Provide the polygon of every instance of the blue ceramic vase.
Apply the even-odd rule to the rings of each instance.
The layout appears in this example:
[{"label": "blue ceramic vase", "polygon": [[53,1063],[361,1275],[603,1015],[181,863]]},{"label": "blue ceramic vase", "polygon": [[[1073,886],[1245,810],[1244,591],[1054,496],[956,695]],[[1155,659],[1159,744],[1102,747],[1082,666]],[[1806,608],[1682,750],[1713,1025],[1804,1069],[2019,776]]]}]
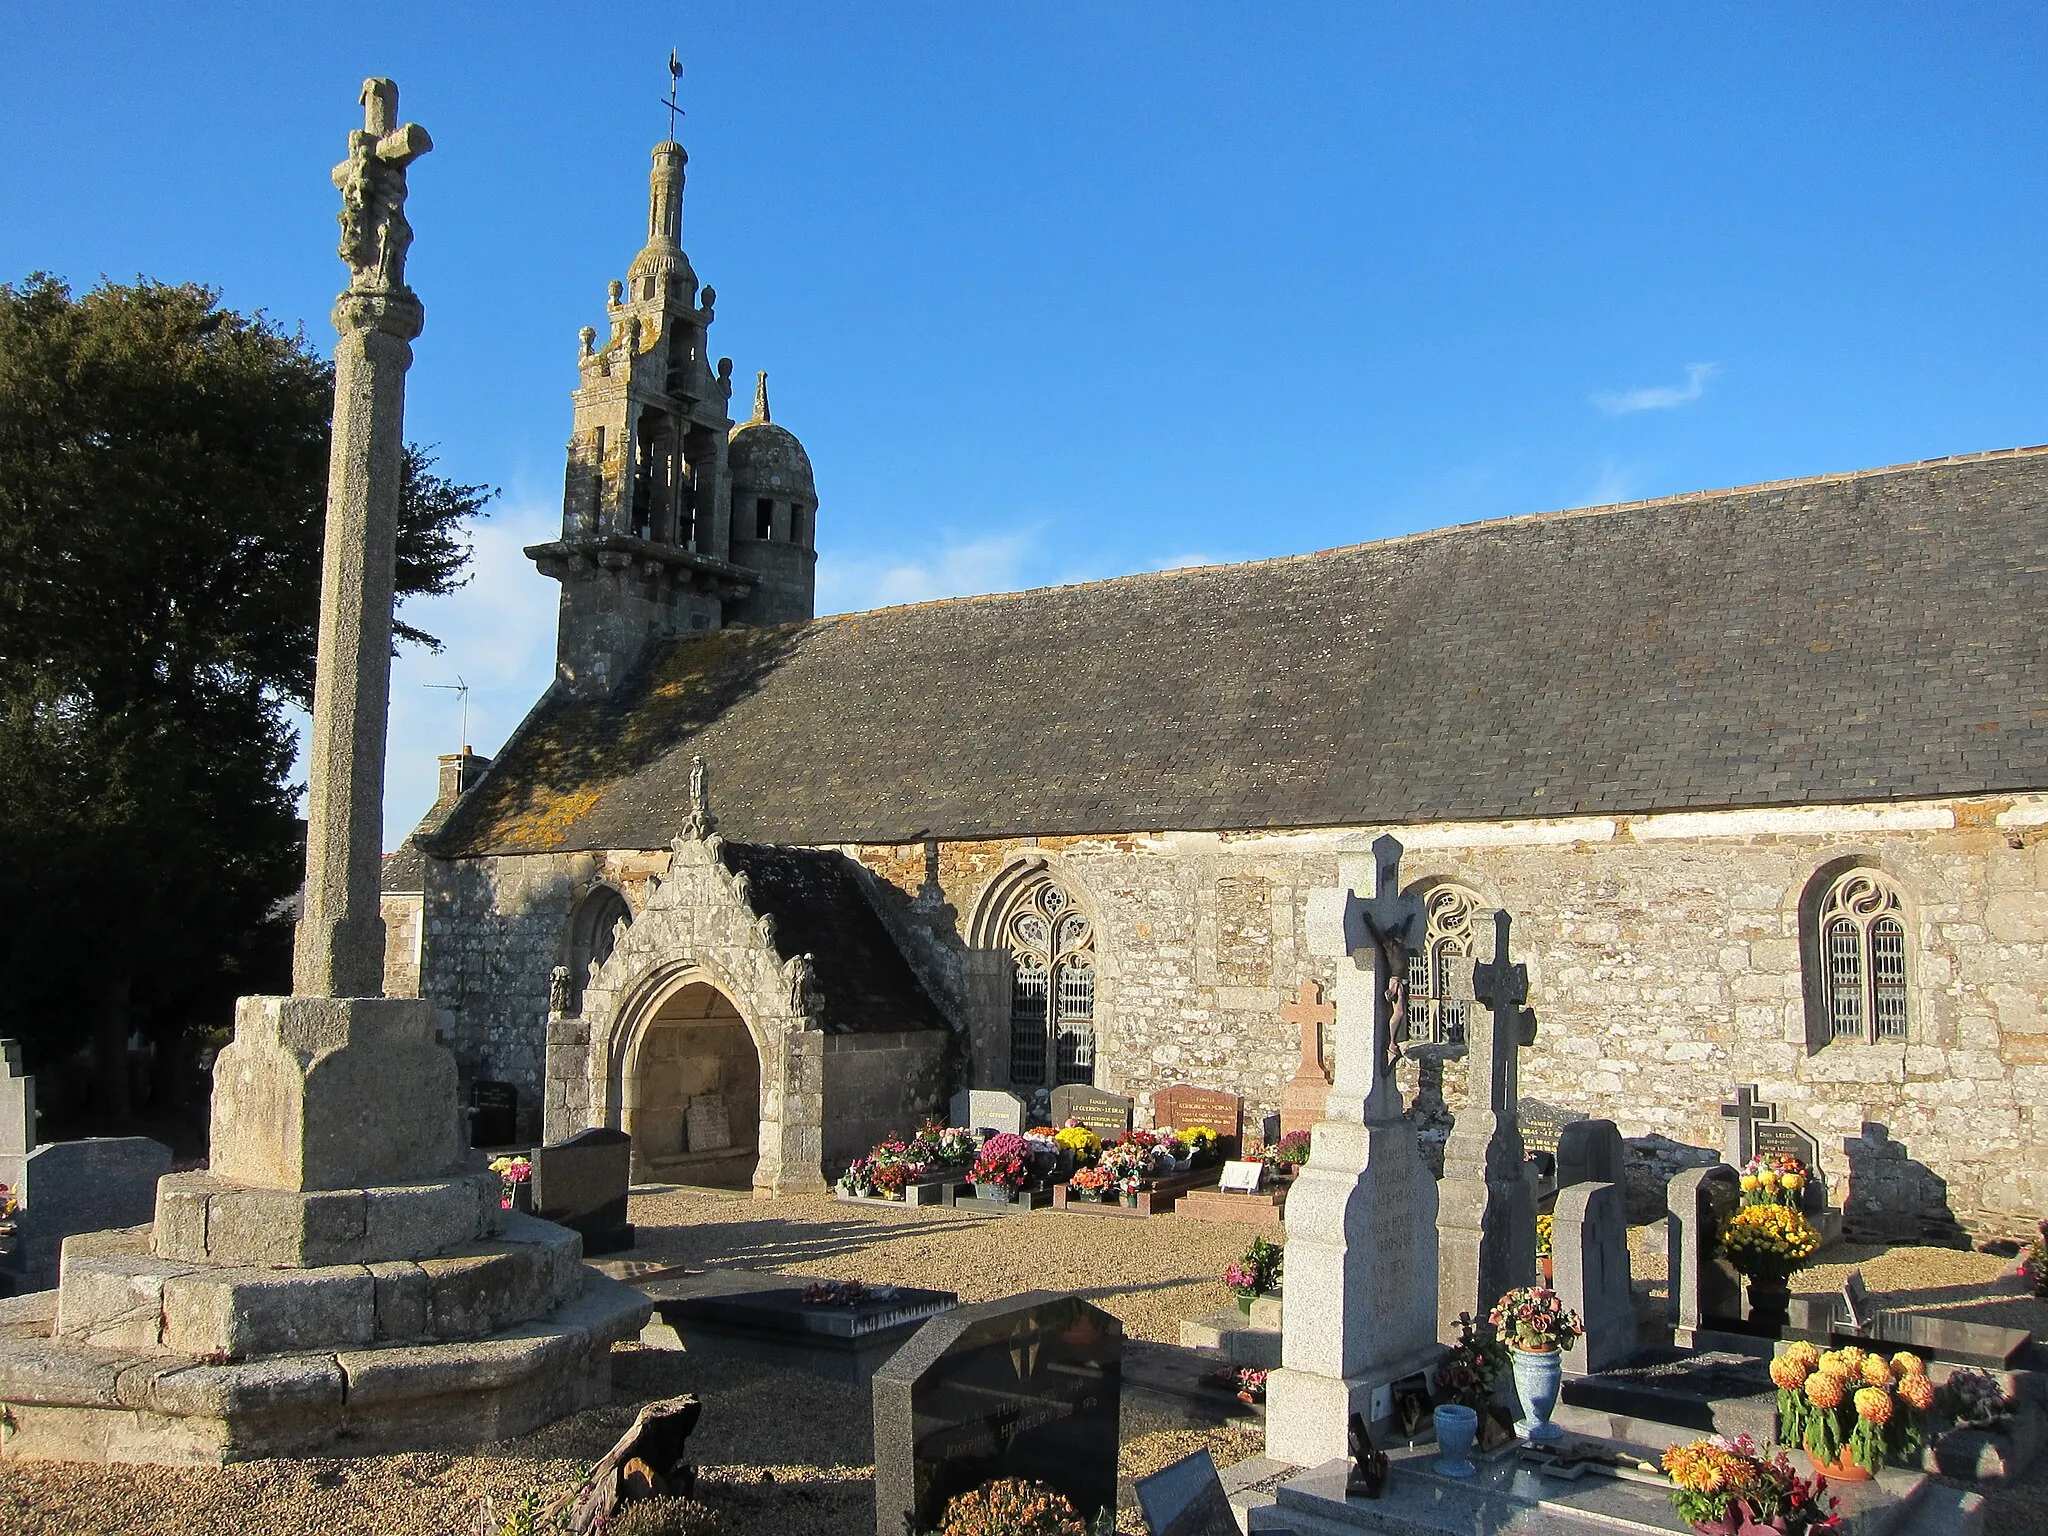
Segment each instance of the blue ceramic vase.
[{"label": "blue ceramic vase", "polygon": [[1516,1432],[1531,1443],[1554,1442],[1563,1438],[1563,1430],[1548,1421],[1560,1393],[1562,1374],[1562,1353],[1555,1351],[1536,1353],[1512,1347],[1513,1375],[1517,1393],[1524,1410],[1524,1417],[1515,1424]]},{"label": "blue ceramic vase", "polygon": [[1445,1404],[1435,1408],[1433,1417],[1440,1453],[1435,1462],[1435,1470],[1446,1476],[1460,1478],[1474,1476],[1476,1468],[1469,1456],[1476,1434],[1478,1418],[1475,1409],[1458,1404]]}]

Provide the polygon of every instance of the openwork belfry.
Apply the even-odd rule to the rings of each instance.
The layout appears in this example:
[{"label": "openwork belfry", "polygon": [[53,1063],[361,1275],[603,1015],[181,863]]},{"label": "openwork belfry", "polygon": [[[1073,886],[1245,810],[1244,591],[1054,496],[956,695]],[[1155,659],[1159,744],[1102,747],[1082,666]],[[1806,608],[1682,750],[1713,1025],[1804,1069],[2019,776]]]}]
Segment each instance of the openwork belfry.
[{"label": "openwork belfry", "polygon": [[1014,1082],[1027,1085],[1087,1084],[1095,1081],[1095,973],[1093,926],[1064,888],[1049,875],[1043,875],[1015,895],[1002,935],[1011,955],[1011,1071]]}]

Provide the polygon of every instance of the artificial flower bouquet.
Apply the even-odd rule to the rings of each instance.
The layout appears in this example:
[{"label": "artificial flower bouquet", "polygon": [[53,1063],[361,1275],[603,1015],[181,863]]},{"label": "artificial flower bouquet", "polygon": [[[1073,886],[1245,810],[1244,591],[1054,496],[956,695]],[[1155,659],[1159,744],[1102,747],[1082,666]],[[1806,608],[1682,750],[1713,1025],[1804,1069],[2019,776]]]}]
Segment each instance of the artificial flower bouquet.
[{"label": "artificial flower bouquet", "polygon": [[1241,1400],[1248,1404],[1254,1404],[1265,1400],[1267,1382],[1270,1372],[1265,1369],[1247,1367],[1237,1371],[1238,1393]]},{"label": "artificial flower bouquet", "polygon": [[1122,1189],[1134,1191],[1142,1187],[1151,1177],[1154,1169],[1156,1139],[1148,1132],[1134,1131],[1101,1152],[1098,1165],[1112,1177]]},{"label": "artificial flower bouquet", "polygon": [[1551,1353],[1564,1351],[1585,1334],[1583,1322],[1556,1292],[1540,1285],[1513,1289],[1501,1297],[1489,1316],[1490,1324],[1510,1346],[1525,1353]]},{"label": "artificial flower bouquet", "polygon": [[1086,1166],[1076,1170],[1068,1182],[1070,1197],[1077,1194],[1082,1198],[1102,1201],[1115,1198],[1117,1181],[1110,1171],[1098,1166]]},{"label": "artificial flower bouquet", "polygon": [[1070,1154],[1077,1169],[1085,1169],[1093,1165],[1099,1157],[1103,1146],[1100,1136],[1090,1128],[1071,1120],[1067,1124],[1053,1133],[1053,1139],[1058,1146]]},{"label": "artificial flower bouquet", "polygon": [[1766,1452],[1745,1435],[1732,1440],[1717,1436],[1668,1448],[1661,1462],[1673,1485],[1669,1498],[1674,1511],[1704,1536],[1749,1536],[1753,1533],[1774,1532],[1789,1536],[1838,1528],[1837,1501],[1828,1491],[1824,1475],[1809,1480],[1798,1475],[1782,1451]]},{"label": "artificial flower bouquet", "polygon": [[[1091,1528],[1067,1498],[1043,1483],[1005,1478],[959,1494],[948,1503],[932,1536],[1090,1536]],[[1098,1521],[1097,1526],[1114,1527],[1113,1506],[1107,1522]]]},{"label": "artificial flower bouquet", "polygon": [[971,1165],[979,1150],[980,1138],[970,1129],[944,1126],[935,1122],[924,1125],[910,1145],[910,1154],[929,1169],[938,1168],[965,1167]]},{"label": "artificial flower bouquet", "polygon": [[[522,1155],[502,1155],[492,1160],[488,1167],[501,1178],[501,1209],[514,1209],[521,1187],[529,1184],[532,1172],[531,1160]],[[0,1186],[0,1217],[4,1217],[11,1208],[4,1186]]]},{"label": "artificial flower bouquet", "polygon": [[1776,1205],[1797,1208],[1802,1205],[1802,1191],[1811,1178],[1811,1170],[1800,1160],[1787,1154],[1760,1154],[1750,1159],[1739,1176],[1743,1206]]},{"label": "artificial flower bouquet", "polygon": [[1751,1281],[1781,1286],[1810,1259],[1820,1246],[1820,1234],[1802,1213],[1790,1205],[1767,1203],[1742,1206],[1726,1220],[1718,1237],[1717,1256],[1724,1258]]},{"label": "artificial flower bouquet", "polygon": [[1200,1167],[1208,1166],[1218,1159],[1220,1140],[1218,1132],[1208,1126],[1198,1126],[1181,1133],[1191,1155],[1191,1166]]},{"label": "artificial flower bouquet", "polygon": [[1242,1303],[1246,1303],[1260,1295],[1281,1289],[1284,1277],[1284,1248],[1263,1238],[1255,1238],[1244,1254],[1226,1268],[1223,1278],[1231,1293]]},{"label": "artificial flower bouquet", "polygon": [[908,1183],[923,1176],[926,1169],[926,1154],[923,1146],[924,1132],[908,1143],[899,1136],[891,1136],[876,1146],[866,1157],[853,1160],[837,1182],[837,1189],[850,1195],[901,1200]]},{"label": "artificial flower bouquet", "polygon": [[1902,1351],[1888,1358],[1856,1347],[1824,1352],[1804,1341],[1793,1344],[1771,1362],[1770,1373],[1778,1392],[1780,1444],[1803,1446],[1818,1467],[1843,1466],[1843,1454],[1870,1476],[1889,1461],[1904,1461],[1918,1452],[1923,1441],[1918,1416],[1933,1407],[1937,1395],[1918,1356]]},{"label": "artificial flower bouquet", "polygon": [[969,1179],[976,1185],[1002,1186],[1012,1189],[1022,1188],[1029,1180],[1029,1148],[1024,1136],[1011,1133],[996,1133],[984,1142],[970,1170]]},{"label": "artificial flower bouquet", "polygon": [[1495,1384],[1511,1364],[1510,1348],[1488,1327],[1465,1312],[1458,1315],[1459,1341],[1448,1349],[1436,1368],[1436,1384],[1445,1401],[1460,1404],[1484,1414],[1493,1396]]},{"label": "artificial flower bouquet", "polygon": [[809,1306],[859,1306],[874,1298],[874,1292],[863,1282],[857,1279],[840,1280],[833,1279],[806,1284],[801,1296],[801,1304]]},{"label": "artificial flower bouquet", "polygon": [[1536,1251],[1539,1258],[1551,1257],[1553,1253],[1554,1216],[1550,1213],[1541,1213],[1536,1216]]},{"label": "artificial flower bouquet", "polygon": [[1280,1177],[1292,1177],[1308,1161],[1311,1148],[1311,1132],[1297,1129],[1284,1135],[1262,1154],[1268,1172]]}]

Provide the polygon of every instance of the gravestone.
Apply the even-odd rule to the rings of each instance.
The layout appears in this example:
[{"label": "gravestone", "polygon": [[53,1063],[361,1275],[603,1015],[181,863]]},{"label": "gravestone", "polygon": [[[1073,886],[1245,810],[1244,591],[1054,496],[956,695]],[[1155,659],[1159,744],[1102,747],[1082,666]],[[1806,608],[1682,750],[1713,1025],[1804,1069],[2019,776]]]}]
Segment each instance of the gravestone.
[{"label": "gravestone", "polygon": [[1135,1490],[1151,1536],[1238,1536],[1238,1525],[1210,1452],[1204,1448],[1135,1483]]},{"label": "gravestone", "polygon": [[703,1093],[691,1097],[686,1108],[684,1151],[701,1152],[727,1149],[733,1145],[729,1113],[726,1098],[722,1093]]},{"label": "gravestone", "polygon": [[58,1285],[62,1242],[68,1237],[149,1223],[155,1211],[158,1180],[170,1171],[172,1153],[168,1146],[141,1136],[55,1142],[33,1148],[21,1162],[21,1174],[10,1182],[22,1207],[16,1218],[15,1251],[0,1261],[0,1267],[19,1293],[47,1289]]},{"label": "gravestone", "polygon": [[1637,1328],[1632,1296],[1626,1199],[1618,1182],[1579,1182],[1560,1190],[1553,1215],[1553,1287],[1584,1323],[1586,1334],[1563,1354],[1563,1369],[1571,1377],[1602,1372],[1629,1359],[1637,1350]]},{"label": "gravestone", "polygon": [[36,1117],[33,1076],[24,1073],[21,1047],[16,1040],[0,1038],[0,1184],[19,1187],[23,1161],[36,1145],[35,1125]]},{"label": "gravestone", "polygon": [[877,1536],[933,1529],[950,1498],[998,1478],[1042,1481],[1067,1498],[1087,1521],[1116,1500],[1123,1338],[1119,1320],[1078,1297],[1037,1291],[995,1302],[962,1307],[930,1320],[877,1372],[872,1383]]},{"label": "gravestone", "polygon": [[1300,1034],[1300,1054],[1294,1073],[1283,1089],[1280,1104],[1280,1134],[1309,1129],[1324,1117],[1331,1082],[1325,1064],[1325,1038],[1335,1021],[1335,1006],[1327,1000],[1321,983],[1304,980],[1294,999],[1279,1009],[1281,1019],[1298,1027]]},{"label": "gravestone", "polygon": [[1155,1129],[1171,1129],[1183,1132],[1199,1128],[1212,1129],[1223,1141],[1238,1141],[1242,1131],[1242,1102],[1237,1095],[1222,1091],[1175,1084],[1158,1091],[1153,1097],[1153,1120]]},{"label": "gravestone", "polygon": [[1828,1189],[1826,1173],[1819,1161],[1819,1142],[1810,1134],[1791,1120],[1757,1124],[1753,1134],[1754,1151],[1757,1155],[1790,1156],[1805,1165],[1811,1174],[1800,1194],[1800,1209],[1811,1219],[1817,1220],[1828,1210]]},{"label": "gravestone", "polygon": [[1025,1127],[1025,1102],[1015,1094],[1003,1090],[969,1089],[954,1094],[950,1103],[950,1124],[979,1131],[1021,1134]]},{"label": "gravestone", "polygon": [[493,1148],[507,1146],[517,1140],[518,1091],[513,1083],[477,1079],[472,1085],[471,1096],[472,1109],[470,1145],[479,1148]]},{"label": "gravestone", "polygon": [[627,1218],[631,1157],[631,1136],[617,1130],[598,1126],[534,1151],[531,1156],[534,1215],[582,1234],[586,1257],[632,1248],[635,1230]]},{"label": "gravestone", "polygon": [[1335,1077],[1323,1120],[1314,1127],[1311,1157],[1287,1194],[1287,1304],[1283,1325],[1282,1366],[1267,1383],[1266,1454],[1300,1466],[1319,1466],[1346,1455],[1354,1412],[1378,1426],[1392,1413],[1392,1385],[1435,1363],[1438,1280],[1436,1180],[1423,1160],[1390,1066],[1396,1029],[1405,1024],[1405,994],[1390,982],[1406,977],[1409,955],[1425,937],[1422,898],[1400,886],[1401,843],[1389,833],[1375,840],[1369,853],[1347,847],[1338,854],[1338,884],[1309,892],[1306,928],[1309,951],[1332,964],[1336,1009]]},{"label": "gravestone", "polygon": [[1560,1192],[1569,1186],[1586,1183],[1606,1183],[1625,1186],[1626,1147],[1618,1127],[1610,1120],[1574,1120],[1560,1131],[1556,1144],[1556,1182]]},{"label": "gravestone", "polygon": [[1757,1101],[1755,1084],[1738,1085],[1734,1102],[1720,1105],[1720,1114],[1728,1123],[1724,1129],[1724,1160],[1739,1172],[1757,1152],[1756,1132],[1760,1126],[1776,1120],[1776,1106]]},{"label": "gravestone", "polygon": [[1438,1244],[1440,1272],[1436,1330],[1439,1341],[1453,1345],[1460,1338],[1460,1314],[1484,1318],[1502,1294],[1537,1279],[1535,1192],[1524,1173],[1524,1149],[1517,1118],[1520,1050],[1534,1043],[1537,1020],[1527,1006],[1527,966],[1510,961],[1511,917],[1504,909],[1494,912],[1494,959],[1474,964],[1475,1009],[1468,1015],[1467,1034],[1471,1078],[1468,1107],[1460,1114],[1445,1146],[1444,1175],[1439,1187]]},{"label": "gravestone", "polygon": [[1532,1155],[1540,1153],[1555,1158],[1563,1128],[1577,1119],[1566,1110],[1535,1098],[1526,1097],[1518,1100],[1517,1117],[1526,1153]]},{"label": "gravestone", "polygon": [[1095,1133],[1106,1143],[1113,1143],[1131,1129],[1133,1101],[1127,1096],[1110,1093],[1087,1085],[1069,1084],[1052,1089],[1050,1117],[1055,1128],[1073,1120]]},{"label": "gravestone", "polygon": [[1840,1294],[1844,1320],[1849,1331],[1858,1335],[1866,1335],[1875,1323],[1877,1310],[1859,1269],[1852,1268],[1844,1280]]},{"label": "gravestone", "polygon": [[1682,1171],[1672,1179],[1667,1191],[1667,1275],[1676,1344],[1683,1349],[1694,1348],[1697,1332],[1743,1318],[1740,1276],[1724,1261],[1713,1256],[1720,1224],[1740,1206],[1739,1175],[1725,1163]]}]

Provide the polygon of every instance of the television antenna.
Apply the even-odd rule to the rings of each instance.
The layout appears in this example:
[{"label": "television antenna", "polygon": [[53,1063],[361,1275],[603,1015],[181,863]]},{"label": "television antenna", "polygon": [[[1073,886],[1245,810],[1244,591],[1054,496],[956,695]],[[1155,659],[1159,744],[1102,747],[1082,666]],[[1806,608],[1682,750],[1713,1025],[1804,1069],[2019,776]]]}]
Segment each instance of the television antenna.
[{"label": "television antenna", "polygon": [[458,693],[461,711],[461,751],[467,755],[469,749],[469,741],[467,727],[467,700],[470,689],[465,680],[458,674],[456,684],[426,684],[421,686],[440,691],[452,691]]}]

